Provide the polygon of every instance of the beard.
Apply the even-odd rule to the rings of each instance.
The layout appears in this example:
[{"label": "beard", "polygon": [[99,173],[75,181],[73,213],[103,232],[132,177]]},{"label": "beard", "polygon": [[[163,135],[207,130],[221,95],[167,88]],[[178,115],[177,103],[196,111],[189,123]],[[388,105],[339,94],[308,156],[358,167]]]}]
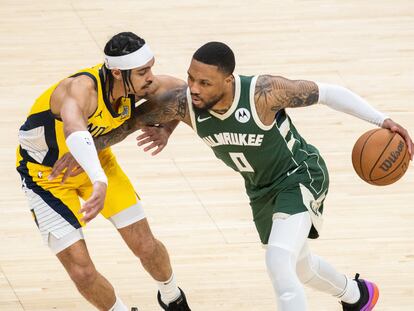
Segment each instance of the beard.
[{"label": "beard", "polygon": [[221,94],[217,96],[209,100],[210,101],[205,101],[200,98],[199,99],[201,102],[202,106],[200,107],[198,107],[196,106],[197,109],[204,111],[210,110],[212,108],[223,98],[224,94]]}]

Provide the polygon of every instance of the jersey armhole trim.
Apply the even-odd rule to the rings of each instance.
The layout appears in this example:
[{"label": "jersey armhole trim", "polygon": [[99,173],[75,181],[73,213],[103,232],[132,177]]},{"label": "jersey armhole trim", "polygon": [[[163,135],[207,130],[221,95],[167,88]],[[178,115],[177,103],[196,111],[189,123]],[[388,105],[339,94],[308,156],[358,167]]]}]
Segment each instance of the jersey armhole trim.
[{"label": "jersey armhole trim", "polygon": [[266,125],[262,123],[257,113],[255,102],[255,91],[257,80],[259,76],[254,76],[251,81],[250,87],[249,98],[251,109],[252,115],[255,122],[257,126],[261,129],[265,131],[272,129],[276,121],[276,117],[274,120],[272,124],[270,125]]},{"label": "jersey armhole trim", "polygon": [[88,72],[79,72],[75,74],[70,76],[70,78],[78,77],[82,75],[86,75],[87,76],[93,80],[95,85],[95,90],[98,91],[98,84],[97,80],[95,76]]}]

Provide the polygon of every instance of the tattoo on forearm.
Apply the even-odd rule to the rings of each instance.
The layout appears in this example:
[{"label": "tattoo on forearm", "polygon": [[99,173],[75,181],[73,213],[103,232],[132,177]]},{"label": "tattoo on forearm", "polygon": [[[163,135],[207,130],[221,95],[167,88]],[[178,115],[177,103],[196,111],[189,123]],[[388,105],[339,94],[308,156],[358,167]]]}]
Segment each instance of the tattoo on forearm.
[{"label": "tattoo on forearm", "polygon": [[260,102],[271,108],[272,111],[277,111],[284,108],[305,107],[317,103],[319,95],[317,86],[314,82],[301,80],[292,81],[281,77],[265,76],[260,76],[256,84],[255,97],[256,103]]},{"label": "tattoo on forearm", "polygon": [[99,151],[122,141],[130,134],[142,127],[146,126],[150,126],[158,124],[167,123],[173,120],[183,120],[186,116],[188,107],[186,95],[186,88],[178,88],[167,92],[166,92],[160,96],[149,100],[136,108],[131,118],[117,128],[104,135],[94,138],[96,149]]},{"label": "tattoo on forearm", "polygon": [[117,128],[111,131],[104,135],[94,138],[95,148],[96,146],[97,152],[98,151],[102,150],[122,141],[123,140],[130,134],[134,131],[131,127],[127,120],[126,122]]}]

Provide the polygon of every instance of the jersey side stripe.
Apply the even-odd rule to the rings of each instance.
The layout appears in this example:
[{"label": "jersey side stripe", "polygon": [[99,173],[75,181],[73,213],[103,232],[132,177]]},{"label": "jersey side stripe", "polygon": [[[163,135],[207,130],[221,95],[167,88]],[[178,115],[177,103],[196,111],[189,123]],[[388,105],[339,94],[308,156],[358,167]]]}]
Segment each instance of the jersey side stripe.
[{"label": "jersey side stripe", "polygon": [[[76,217],[73,213],[61,200],[57,198],[50,192],[42,188],[34,182],[32,177],[29,174],[26,162],[23,159],[17,169],[21,175],[24,179],[24,183],[28,189],[32,191],[44,201],[44,204],[38,201],[37,205],[38,204],[43,207],[51,207],[54,211],[65,219],[72,227],[76,229],[81,227],[81,225]],[[40,224],[40,220],[38,219],[38,220]]]}]

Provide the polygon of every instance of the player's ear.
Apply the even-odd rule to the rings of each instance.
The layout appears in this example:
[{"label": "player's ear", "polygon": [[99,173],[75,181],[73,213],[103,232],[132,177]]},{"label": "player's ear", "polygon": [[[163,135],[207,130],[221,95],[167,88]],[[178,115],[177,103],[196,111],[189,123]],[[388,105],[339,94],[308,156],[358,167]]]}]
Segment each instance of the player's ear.
[{"label": "player's ear", "polygon": [[111,73],[116,80],[122,80],[122,77],[121,70],[117,69],[113,69],[112,71],[111,69]]},{"label": "player's ear", "polygon": [[233,83],[234,77],[232,74],[230,75],[229,76],[225,78],[225,83],[228,84]]}]

